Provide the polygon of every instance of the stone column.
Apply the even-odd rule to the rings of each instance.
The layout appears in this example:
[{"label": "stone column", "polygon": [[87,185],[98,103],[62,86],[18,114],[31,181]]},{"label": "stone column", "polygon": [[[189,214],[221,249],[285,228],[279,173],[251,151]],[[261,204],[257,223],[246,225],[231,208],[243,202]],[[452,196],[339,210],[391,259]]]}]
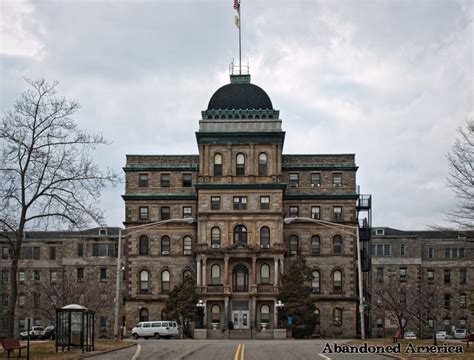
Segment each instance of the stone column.
[{"label": "stone column", "polygon": [[203,310],[203,326],[206,330],[207,329],[207,325],[208,321],[207,316],[207,300],[203,300],[204,305]]},{"label": "stone column", "polygon": [[279,262],[278,258],[275,258],[274,261],[274,285],[276,288],[279,284],[279,277],[278,260]]},{"label": "stone column", "polygon": [[252,285],[256,285],[257,281],[256,272],[257,271],[256,268],[256,256],[252,256]]},{"label": "stone column", "polygon": [[230,297],[226,296],[224,298],[224,325],[227,329],[228,326],[229,316],[229,298]]},{"label": "stone column", "polygon": [[276,306],[277,301],[275,298],[274,303],[274,328],[277,329],[278,327],[278,308]]},{"label": "stone column", "polygon": [[206,287],[207,285],[207,277],[206,273],[207,265],[207,257],[204,256],[203,258],[202,273],[202,286]]},{"label": "stone column", "polygon": [[228,285],[228,278],[229,262],[229,258],[228,256],[224,256],[224,275],[223,284],[224,286]]},{"label": "stone column", "polygon": [[200,287],[201,285],[201,259],[199,256],[196,261],[197,261],[197,286]]},{"label": "stone column", "polygon": [[251,327],[252,325],[255,329],[257,326],[257,312],[256,297],[252,297],[251,316],[251,322],[252,320]]}]

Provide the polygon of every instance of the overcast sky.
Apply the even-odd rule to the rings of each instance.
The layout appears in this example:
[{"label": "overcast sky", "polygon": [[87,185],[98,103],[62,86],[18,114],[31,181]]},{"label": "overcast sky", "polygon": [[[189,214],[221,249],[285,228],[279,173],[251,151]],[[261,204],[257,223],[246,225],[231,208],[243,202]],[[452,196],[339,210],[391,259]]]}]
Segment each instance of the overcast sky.
[{"label": "overcast sky", "polygon": [[[457,130],[474,111],[473,1],[385,1],[381,0],[271,1],[241,0],[243,60],[249,63],[253,82],[266,90],[280,115],[286,135],[284,153],[355,153],[358,166],[357,180],[362,192],[373,194],[373,225],[407,229],[423,229],[432,224],[443,224],[443,211],[454,207],[454,196],[446,185],[447,165],[446,155],[455,140]],[[126,154],[197,154],[195,135],[200,115],[215,90],[228,82],[228,65],[238,54],[238,31],[234,24],[233,0],[75,1],[0,1],[1,27],[0,49],[1,87],[0,110],[3,116],[26,87],[23,77],[59,80],[59,94],[78,100],[82,107],[75,117],[81,128],[102,133],[114,144],[96,153],[97,162],[122,174]],[[109,225],[120,225],[124,218],[124,205],[120,196],[124,191],[124,184],[103,192],[101,204],[107,211]]]}]

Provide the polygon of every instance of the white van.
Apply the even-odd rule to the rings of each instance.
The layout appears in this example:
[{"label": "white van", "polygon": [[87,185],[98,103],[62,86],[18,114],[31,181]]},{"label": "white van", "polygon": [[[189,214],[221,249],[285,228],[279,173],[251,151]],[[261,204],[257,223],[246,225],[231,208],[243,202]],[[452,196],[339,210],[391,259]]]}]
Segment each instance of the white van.
[{"label": "white van", "polygon": [[174,321],[147,321],[138,323],[132,330],[132,335],[136,340],[140,337],[146,337],[144,338],[153,337],[158,340],[160,337],[169,338],[178,336],[178,324]]}]

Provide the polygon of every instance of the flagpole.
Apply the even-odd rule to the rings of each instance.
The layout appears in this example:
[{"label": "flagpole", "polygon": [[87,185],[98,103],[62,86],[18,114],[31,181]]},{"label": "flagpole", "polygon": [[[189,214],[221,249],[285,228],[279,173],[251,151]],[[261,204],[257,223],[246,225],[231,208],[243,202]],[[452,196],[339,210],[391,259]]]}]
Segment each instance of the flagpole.
[{"label": "flagpole", "polygon": [[242,64],[241,55],[241,28],[242,24],[241,19],[241,7],[240,9],[241,0],[239,2],[239,75],[242,75],[241,70],[241,62]]}]

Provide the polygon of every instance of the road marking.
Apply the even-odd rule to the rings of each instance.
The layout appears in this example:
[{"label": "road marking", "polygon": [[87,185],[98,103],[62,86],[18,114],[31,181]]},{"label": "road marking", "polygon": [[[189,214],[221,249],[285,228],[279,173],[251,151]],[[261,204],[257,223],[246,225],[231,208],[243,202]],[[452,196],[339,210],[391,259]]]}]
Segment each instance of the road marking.
[{"label": "road marking", "polygon": [[241,353],[240,360],[244,360],[244,356],[245,344],[242,344]]},{"label": "road marking", "polygon": [[137,360],[139,355],[140,355],[141,349],[141,345],[139,344],[137,344],[137,349],[134,355],[131,360]]},{"label": "road marking", "polygon": [[332,359],[322,354],[317,354],[326,360],[330,360]]},{"label": "road marking", "polygon": [[242,344],[239,344],[234,355],[234,360],[239,360],[239,353],[241,349]]}]

